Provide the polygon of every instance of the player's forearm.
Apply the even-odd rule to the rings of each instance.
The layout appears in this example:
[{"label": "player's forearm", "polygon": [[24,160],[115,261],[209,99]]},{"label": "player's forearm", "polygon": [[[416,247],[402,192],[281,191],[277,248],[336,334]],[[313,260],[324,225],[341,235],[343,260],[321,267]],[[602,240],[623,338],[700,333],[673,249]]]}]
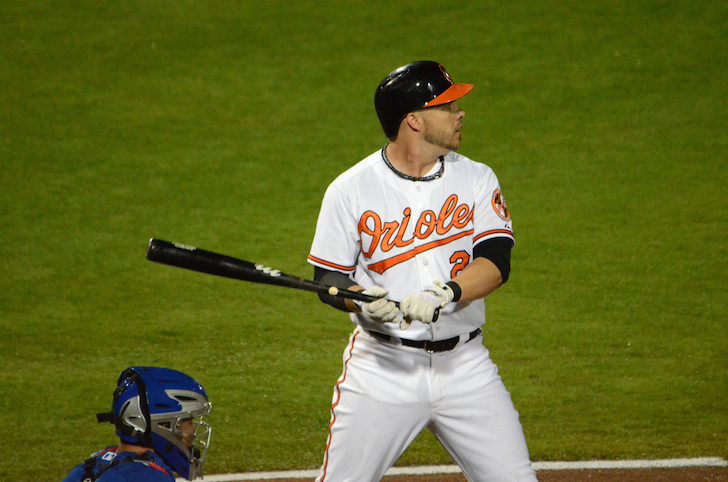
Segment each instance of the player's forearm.
[{"label": "player's forearm", "polygon": [[496,265],[488,259],[481,257],[477,257],[460,272],[461,273],[452,280],[460,287],[462,293],[459,301],[470,301],[486,297],[502,285],[502,276],[500,271]]}]

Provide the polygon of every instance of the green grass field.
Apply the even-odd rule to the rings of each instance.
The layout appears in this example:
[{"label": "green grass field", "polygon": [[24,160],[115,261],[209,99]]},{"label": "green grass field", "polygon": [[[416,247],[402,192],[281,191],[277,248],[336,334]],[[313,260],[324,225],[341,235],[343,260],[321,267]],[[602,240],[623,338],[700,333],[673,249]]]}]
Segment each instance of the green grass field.
[{"label": "green grass field", "polygon": [[[341,371],[341,354],[352,326],[346,316],[320,303],[311,293],[237,282],[150,263],[143,258],[147,240],[156,236],[260,262],[306,278],[312,275],[307,256],[323,191],[335,176],[385,143],[373,109],[373,89],[391,69],[413,60],[430,59],[444,63],[456,81],[477,86],[460,104],[467,111],[461,153],[494,167],[507,198],[517,237],[511,281],[489,298],[485,339],[519,409],[533,460],[562,460],[728,456],[728,6],[715,1],[391,2],[354,0],[346,2],[37,1],[0,3],[0,410],[5,416],[0,435],[10,448],[0,462],[0,480],[55,481],[94,450],[116,442],[110,426],[96,424],[94,414],[108,409],[117,375],[128,365],[158,365],[183,370],[203,382],[213,402],[213,446],[208,455],[208,473],[317,468],[322,460],[333,384]],[[421,435],[398,464],[450,464],[450,458],[429,434]]]}]

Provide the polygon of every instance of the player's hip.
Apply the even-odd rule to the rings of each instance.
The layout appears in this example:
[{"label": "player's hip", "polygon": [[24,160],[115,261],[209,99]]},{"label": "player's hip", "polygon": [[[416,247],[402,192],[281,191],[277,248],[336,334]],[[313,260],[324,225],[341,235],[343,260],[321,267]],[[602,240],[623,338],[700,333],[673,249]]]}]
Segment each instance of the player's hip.
[{"label": "player's hip", "polygon": [[409,403],[424,402],[430,403],[434,392],[443,394],[454,393],[464,389],[471,389],[475,385],[485,385],[498,377],[497,368],[490,360],[488,350],[482,345],[482,335],[479,329],[458,338],[450,350],[435,351],[401,344],[401,340],[386,340],[382,336],[369,333],[361,327],[357,327],[352,334],[349,344],[344,353],[344,371],[337,386],[337,390],[365,393],[376,399],[385,399],[389,401]]}]

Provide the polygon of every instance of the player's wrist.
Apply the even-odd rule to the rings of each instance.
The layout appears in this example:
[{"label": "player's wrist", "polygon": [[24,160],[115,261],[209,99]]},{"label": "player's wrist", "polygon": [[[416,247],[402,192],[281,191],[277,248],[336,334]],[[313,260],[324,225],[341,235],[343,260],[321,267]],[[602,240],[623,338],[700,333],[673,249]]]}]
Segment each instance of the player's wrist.
[{"label": "player's wrist", "polygon": [[459,301],[462,295],[462,290],[460,286],[455,282],[451,280],[445,283],[453,292],[453,297],[452,302],[456,302]]},{"label": "player's wrist", "polygon": [[[347,303],[349,307],[349,311],[355,313],[363,311],[363,307],[366,302],[359,300],[348,299]],[[360,293],[363,293],[366,289],[359,285],[353,285],[348,288],[348,290]]]},{"label": "player's wrist", "polygon": [[461,290],[458,284],[451,281],[447,283],[437,280],[433,281],[434,289],[430,291],[435,294],[439,299],[438,308],[445,308],[449,303],[457,301],[461,296]]}]

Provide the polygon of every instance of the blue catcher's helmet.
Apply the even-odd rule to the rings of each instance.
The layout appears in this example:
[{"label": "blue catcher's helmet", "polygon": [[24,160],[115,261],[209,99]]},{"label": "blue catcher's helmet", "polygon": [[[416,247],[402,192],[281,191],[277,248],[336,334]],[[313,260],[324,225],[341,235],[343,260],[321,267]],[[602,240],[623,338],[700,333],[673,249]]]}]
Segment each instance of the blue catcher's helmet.
[{"label": "blue catcher's helmet", "polygon": [[201,420],[211,411],[211,405],[204,389],[196,380],[181,372],[172,369],[152,367],[129,367],[121,373],[114,396],[111,414],[98,414],[99,422],[110,421],[115,424],[118,436],[125,443],[152,448],[181,476],[189,480],[202,476],[203,461],[210,443],[211,427]]}]

